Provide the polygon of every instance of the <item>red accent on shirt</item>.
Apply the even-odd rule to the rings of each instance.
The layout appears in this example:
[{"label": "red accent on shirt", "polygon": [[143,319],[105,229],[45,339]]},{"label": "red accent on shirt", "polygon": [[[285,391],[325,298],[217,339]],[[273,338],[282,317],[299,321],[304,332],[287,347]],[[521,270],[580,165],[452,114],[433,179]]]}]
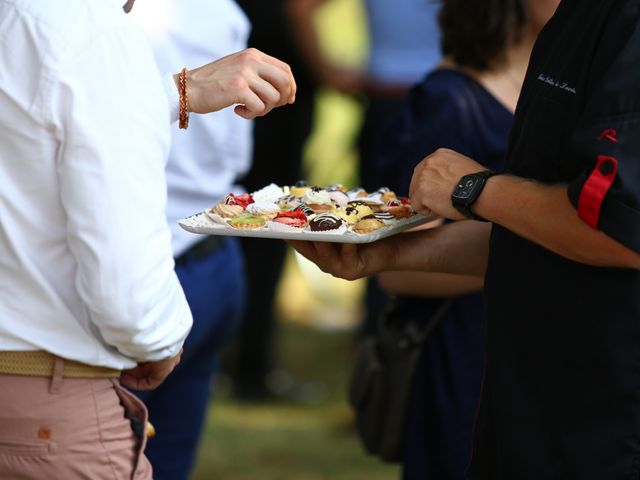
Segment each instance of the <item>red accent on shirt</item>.
[{"label": "red accent on shirt", "polygon": [[615,143],[617,143],[617,131],[614,129],[607,129],[602,132],[601,133],[598,138],[599,139],[601,140],[605,138]]},{"label": "red accent on shirt", "polygon": [[579,217],[594,229],[598,228],[600,213],[602,204],[606,195],[613,183],[617,172],[617,160],[613,157],[600,155],[594,169],[589,177],[584,184],[578,200],[578,213]]}]

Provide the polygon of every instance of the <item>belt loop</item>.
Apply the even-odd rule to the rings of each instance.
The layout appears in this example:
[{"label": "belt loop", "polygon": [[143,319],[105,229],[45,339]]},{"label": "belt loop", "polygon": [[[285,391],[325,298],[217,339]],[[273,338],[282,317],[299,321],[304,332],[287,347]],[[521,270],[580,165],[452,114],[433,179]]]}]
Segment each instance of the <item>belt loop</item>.
[{"label": "belt loop", "polygon": [[59,394],[63,381],[64,367],[64,359],[57,356],[53,356],[53,365],[49,392],[52,394]]}]

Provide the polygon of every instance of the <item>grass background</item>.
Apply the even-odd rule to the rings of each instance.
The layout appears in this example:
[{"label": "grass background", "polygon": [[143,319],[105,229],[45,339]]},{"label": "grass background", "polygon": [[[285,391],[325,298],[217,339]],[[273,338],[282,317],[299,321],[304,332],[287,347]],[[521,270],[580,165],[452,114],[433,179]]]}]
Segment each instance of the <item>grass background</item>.
[{"label": "grass background", "polygon": [[282,365],[308,390],[298,401],[256,405],[235,403],[223,393],[213,404],[209,414],[208,423],[200,449],[194,480],[390,480],[399,478],[398,466],[385,464],[364,452],[353,430],[352,415],[345,398],[347,371],[353,344],[353,333],[348,330],[323,330],[293,323],[283,323],[279,337]]}]

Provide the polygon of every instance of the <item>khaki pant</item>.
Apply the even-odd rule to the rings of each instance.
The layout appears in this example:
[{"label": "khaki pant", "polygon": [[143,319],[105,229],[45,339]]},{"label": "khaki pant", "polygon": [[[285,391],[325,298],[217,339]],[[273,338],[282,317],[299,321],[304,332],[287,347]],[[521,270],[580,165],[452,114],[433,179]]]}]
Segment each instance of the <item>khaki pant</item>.
[{"label": "khaki pant", "polygon": [[10,375],[0,375],[0,480],[73,480],[77,479],[98,480],[121,480],[126,479],[147,480],[152,478],[151,466],[143,453],[146,440],[144,433],[139,441],[134,433],[129,418],[136,418],[139,425],[143,425],[147,418],[146,408],[134,395],[119,386],[117,379],[89,379],[63,378],[55,373],[51,378]]}]

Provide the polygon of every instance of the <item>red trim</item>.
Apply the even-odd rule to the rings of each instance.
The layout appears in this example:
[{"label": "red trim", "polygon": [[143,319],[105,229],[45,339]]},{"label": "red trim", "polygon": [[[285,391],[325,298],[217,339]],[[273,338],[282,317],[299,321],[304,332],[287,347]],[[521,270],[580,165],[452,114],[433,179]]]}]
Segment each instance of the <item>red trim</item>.
[{"label": "red trim", "polygon": [[607,193],[613,184],[617,171],[617,160],[613,157],[600,155],[594,169],[589,177],[584,184],[578,200],[578,214],[580,218],[593,228],[597,230],[600,215],[601,207]]},{"label": "red trim", "polygon": [[614,129],[607,129],[602,132],[601,133],[598,138],[599,139],[601,140],[605,138],[615,143],[617,143],[617,131]]}]

